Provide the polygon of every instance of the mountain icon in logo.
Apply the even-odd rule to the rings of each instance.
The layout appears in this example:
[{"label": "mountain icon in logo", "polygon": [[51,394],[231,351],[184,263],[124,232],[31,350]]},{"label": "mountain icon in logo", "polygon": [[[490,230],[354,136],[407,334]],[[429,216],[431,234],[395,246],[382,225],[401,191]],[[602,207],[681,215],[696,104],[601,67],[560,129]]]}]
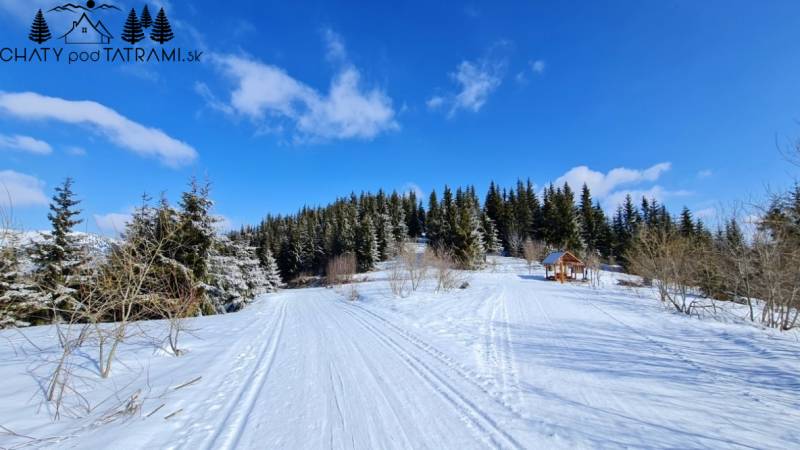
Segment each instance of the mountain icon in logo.
[{"label": "mountain icon in logo", "polygon": [[93,0],[89,0],[86,4],[86,6],[81,5],[72,3],[68,3],[52,8],[47,12],[71,12],[76,13],[81,11],[86,11],[107,10],[111,9],[121,11],[119,7],[109,4],[104,3],[97,6]]}]

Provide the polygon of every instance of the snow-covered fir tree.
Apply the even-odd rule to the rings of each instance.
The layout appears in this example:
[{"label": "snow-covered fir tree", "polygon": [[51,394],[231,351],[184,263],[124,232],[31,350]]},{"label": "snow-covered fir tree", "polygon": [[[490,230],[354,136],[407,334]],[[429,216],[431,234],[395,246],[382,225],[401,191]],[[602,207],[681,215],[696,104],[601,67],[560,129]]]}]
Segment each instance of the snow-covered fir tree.
[{"label": "snow-covered fir tree", "polygon": [[180,242],[175,258],[191,270],[197,280],[205,279],[208,257],[215,235],[215,225],[217,221],[210,213],[214,203],[209,197],[210,190],[208,183],[201,185],[193,178],[190,183],[190,189],[182,194],[180,204],[180,211],[178,215],[179,227],[176,240]]},{"label": "snow-covered fir tree", "polygon": [[50,319],[49,302],[49,295],[43,293],[33,285],[30,279],[21,271],[20,262],[22,246],[17,233],[7,233],[7,238],[0,249],[0,328],[19,327],[45,323]]},{"label": "snow-covered fir tree", "polygon": [[389,213],[388,206],[384,201],[380,206],[377,216],[376,232],[378,247],[381,260],[387,260],[396,254],[396,241],[391,217]]},{"label": "snow-covered fir tree", "polygon": [[273,256],[269,246],[266,245],[258,248],[258,256],[270,290],[275,291],[283,287],[284,284],[281,278],[277,262]]},{"label": "snow-covered fir tree", "polygon": [[378,249],[377,234],[371,218],[368,214],[364,214],[361,221],[358,236],[358,245],[356,255],[359,268],[360,271],[369,271],[375,268],[375,264],[380,260],[380,255]]},{"label": "snow-covered fir tree", "polygon": [[493,220],[484,212],[482,215],[482,227],[483,231],[484,247],[487,253],[497,255],[502,253],[503,249],[502,244],[497,229]]},{"label": "snow-covered fir tree", "polygon": [[72,188],[73,180],[68,177],[60,186],[56,187],[55,192],[49,207],[48,219],[51,224],[51,231],[42,235],[41,240],[34,245],[31,256],[36,266],[36,282],[49,297],[50,306],[52,310],[51,318],[55,320],[74,308],[76,303],[78,276],[81,269],[82,260],[80,248],[73,232],[75,226],[83,222],[76,217],[82,212],[76,207],[81,202],[76,199]]}]

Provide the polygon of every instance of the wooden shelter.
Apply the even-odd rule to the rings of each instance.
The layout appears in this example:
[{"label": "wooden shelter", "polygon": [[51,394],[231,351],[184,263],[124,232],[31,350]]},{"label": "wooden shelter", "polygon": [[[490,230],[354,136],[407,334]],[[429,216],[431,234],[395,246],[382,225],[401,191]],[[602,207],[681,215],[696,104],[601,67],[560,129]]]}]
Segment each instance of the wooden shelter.
[{"label": "wooden shelter", "polygon": [[545,278],[561,282],[577,280],[577,275],[581,274],[581,281],[586,279],[586,264],[567,250],[562,252],[555,252],[551,253],[544,259],[542,263],[545,268],[546,273]]}]

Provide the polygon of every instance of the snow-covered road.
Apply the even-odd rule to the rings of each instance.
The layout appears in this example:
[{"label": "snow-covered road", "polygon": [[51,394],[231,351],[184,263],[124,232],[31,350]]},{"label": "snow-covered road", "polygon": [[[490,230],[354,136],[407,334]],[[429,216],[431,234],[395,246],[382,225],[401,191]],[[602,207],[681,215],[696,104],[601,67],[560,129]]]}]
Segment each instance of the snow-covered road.
[{"label": "snow-covered road", "polygon": [[[286,295],[279,300],[260,305],[259,315],[270,316],[254,336],[244,333],[232,375],[222,370],[208,370],[221,376],[214,389],[218,394],[193,403],[180,420],[173,424],[177,434],[175,444],[181,448],[468,448],[483,444],[488,447],[521,448],[531,439],[531,430],[526,427],[517,410],[500,397],[489,392],[469,369],[460,365],[418,336],[398,326],[356,303],[345,303],[340,295],[329,289],[312,289],[300,296]],[[158,437],[148,447],[159,446]],[[218,364],[229,364],[226,357]]]},{"label": "snow-covered road", "polygon": [[[51,327],[26,330],[26,340],[7,330],[0,335],[15,343],[14,351],[4,350],[0,374],[7,383],[0,386],[0,424],[24,436],[49,437],[45,443],[62,448],[167,448],[185,449],[328,448],[384,449],[407,448],[800,448],[800,346],[793,335],[762,330],[734,319],[729,323],[685,317],[666,311],[645,292],[616,287],[611,279],[603,288],[546,282],[536,270],[531,276],[516,260],[504,259],[499,268],[469,275],[470,288],[437,294],[429,285],[407,298],[392,297],[383,273],[370,274],[371,281],[359,284],[360,301],[348,302],[344,291],[320,288],[291,290],[265,296],[240,313],[192,320],[193,334],[186,337],[187,354],[177,358],[156,351],[144,341],[132,340],[120,354],[121,360],[110,380],[92,382],[87,398],[92,404],[111,397],[123,400],[138,389],[146,393],[140,415],[99,425],[103,408],[113,407],[113,399],[94,407],[97,411],[53,423],[35,392],[42,382],[42,362],[32,361],[32,348],[21,352],[29,338],[45,353],[53,348]],[[23,438],[0,435],[0,448],[25,443]],[[93,378],[91,355],[87,353],[86,379]],[[199,377],[203,378],[180,389],[175,388]]]}]

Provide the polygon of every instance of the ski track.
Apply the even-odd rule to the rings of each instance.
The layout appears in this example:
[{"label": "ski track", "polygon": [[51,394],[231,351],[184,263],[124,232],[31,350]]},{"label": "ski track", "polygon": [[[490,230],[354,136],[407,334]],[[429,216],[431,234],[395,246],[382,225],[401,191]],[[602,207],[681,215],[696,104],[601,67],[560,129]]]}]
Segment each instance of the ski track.
[{"label": "ski track", "polygon": [[241,386],[238,394],[233,402],[233,409],[226,414],[221,425],[216,427],[214,433],[205,448],[209,449],[236,448],[243,431],[246,427],[256,401],[260,395],[275,358],[277,348],[282,334],[286,316],[286,301],[281,306],[277,325],[273,325],[274,329],[271,337],[263,344],[255,367]]},{"label": "ski track", "polygon": [[[410,350],[399,343],[387,333],[378,329],[354,310],[360,310],[376,317],[383,321],[384,319],[358,306],[347,305],[344,311],[358,321],[366,331],[370,333],[401,357],[412,370],[438,394],[448,401],[459,413],[465,422],[470,426],[477,438],[495,448],[524,448],[517,440],[499,426],[497,422],[458,389],[447,375],[433,368],[431,364],[425,362],[418,356],[413,355]],[[401,338],[415,347],[423,350],[428,355],[461,378],[480,388],[487,395],[496,402],[499,400],[474,382],[471,378],[467,378],[461,371],[457,370],[449,359],[426,349],[418,341],[409,338],[392,324],[390,328],[394,329]]]}]

